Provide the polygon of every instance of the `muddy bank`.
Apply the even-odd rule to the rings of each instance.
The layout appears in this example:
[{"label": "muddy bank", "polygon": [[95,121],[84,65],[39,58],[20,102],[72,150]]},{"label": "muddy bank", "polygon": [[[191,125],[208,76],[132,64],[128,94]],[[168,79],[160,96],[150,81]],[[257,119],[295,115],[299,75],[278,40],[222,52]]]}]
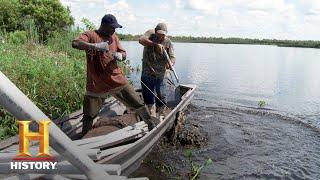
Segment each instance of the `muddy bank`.
[{"label": "muddy bank", "polygon": [[[186,114],[186,122],[198,122],[208,141],[204,147],[192,149],[194,155],[192,158],[195,162],[202,163],[209,157],[214,161],[213,165],[203,171],[199,179],[307,179],[320,179],[320,135],[318,130],[293,118],[275,113],[269,110],[262,112],[258,110],[243,108],[212,107],[190,106]],[[180,147],[161,146],[154,148],[152,152],[147,158],[142,166],[136,173],[141,176],[146,176],[152,179],[166,179],[179,178],[187,173],[189,167],[183,154],[186,148]]]}]

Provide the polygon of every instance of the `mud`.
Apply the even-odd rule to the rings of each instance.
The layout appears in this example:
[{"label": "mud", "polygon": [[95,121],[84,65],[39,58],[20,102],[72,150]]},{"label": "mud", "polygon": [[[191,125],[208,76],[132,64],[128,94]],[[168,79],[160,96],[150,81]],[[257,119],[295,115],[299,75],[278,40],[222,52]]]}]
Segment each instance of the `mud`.
[{"label": "mud", "polygon": [[200,127],[201,125],[196,122],[187,122],[186,124],[186,117],[184,112],[179,112],[177,115],[176,121],[174,125],[170,131],[166,133],[161,142],[162,145],[165,146],[167,145],[172,146],[177,148],[180,146],[189,147],[187,146],[196,147],[200,147],[206,145],[207,141],[207,137],[206,137],[205,133],[200,131]]},{"label": "mud", "polygon": [[136,119],[136,114],[132,112],[130,112],[121,116],[111,117],[103,117],[99,118],[95,124],[93,125],[93,129],[88,132],[83,138],[95,137],[96,136],[103,135],[116,131],[125,127],[129,125],[132,125],[138,122],[137,117]]},{"label": "mud", "polygon": [[[149,177],[149,173],[158,170],[159,174],[152,174],[152,179],[185,179],[190,171],[190,166],[187,162],[184,153],[186,149],[191,148],[193,153],[192,160],[198,164],[202,164],[210,157],[214,164],[204,169],[200,175],[200,179],[320,179],[320,134],[317,129],[302,121],[297,118],[271,110],[237,107],[209,107],[199,106],[192,105],[186,113],[186,124],[197,121],[200,131],[204,132],[208,140],[206,145],[199,148],[193,147],[157,146],[147,158],[145,162],[136,173],[140,175]],[[165,167],[171,167],[172,171],[168,171]]]}]

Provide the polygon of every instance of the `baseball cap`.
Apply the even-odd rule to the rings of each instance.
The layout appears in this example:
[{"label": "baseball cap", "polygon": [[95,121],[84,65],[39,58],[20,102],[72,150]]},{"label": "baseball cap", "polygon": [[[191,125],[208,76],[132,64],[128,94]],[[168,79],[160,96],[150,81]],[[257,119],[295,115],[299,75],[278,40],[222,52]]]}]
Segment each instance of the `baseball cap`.
[{"label": "baseball cap", "polygon": [[161,23],[157,24],[157,25],[155,29],[156,32],[161,34],[165,34],[166,36],[167,32],[167,27],[165,23]]},{"label": "baseball cap", "polygon": [[117,28],[122,28],[122,26],[120,24],[119,25],[115,16],[111,14],[107,14],[102,18],[101,23],[102,24],[110,24],[112,27]]}]

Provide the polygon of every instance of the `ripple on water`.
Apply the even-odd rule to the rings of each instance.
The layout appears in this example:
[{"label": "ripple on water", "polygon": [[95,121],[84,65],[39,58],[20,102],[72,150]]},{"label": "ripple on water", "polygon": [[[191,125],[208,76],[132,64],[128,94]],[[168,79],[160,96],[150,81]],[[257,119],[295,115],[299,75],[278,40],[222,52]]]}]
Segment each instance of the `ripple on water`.
[{"label": "ripple on water", "polygon": [[[214,161],[213,165],[205,169],[199,179],[294,179],[320,179],[320,134],[318,129],[303,122],[299,121],[299,119],[269,110],[258,110],[250,108],[212,107],[206,107],[191,105],[187,111],[187,121],[193,121],[200,122],[202,129],[208,137],[208,145],[199,149],[193,149],[194,153],[193,160],[199,163],[204,162],[208,157]],[[176,174],[184,174],[187,168],[183,154],[183,148],[172,152],[172,148],[162,148],[160,153],[156,156],[176,168]],[[147,172],[144,176],[148,176]]]}]

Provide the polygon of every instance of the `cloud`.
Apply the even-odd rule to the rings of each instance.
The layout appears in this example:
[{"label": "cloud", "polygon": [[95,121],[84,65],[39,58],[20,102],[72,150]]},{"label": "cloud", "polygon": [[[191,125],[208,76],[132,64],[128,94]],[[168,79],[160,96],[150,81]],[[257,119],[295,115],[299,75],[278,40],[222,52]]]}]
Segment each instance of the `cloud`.
[{"label": "cloud", "polygon": [[173,0],[151,1],[115,0],[60,0],[64,5],[70,6],[72,14],[76,19],[76,23],[79,23],[82,17],[87,17],[97,25],[99,25],[102,16],[107,13],[113,13],[124,27],[118,31],[125,33],[140,34],[155,26],[159,22],[167,22],[170,35],[213,36],[263,38],[298,39],[320,39],[320,27],[316,26],[320,23],[320,1],[314,0],[301,0],[297,1],[279,0]]}]

